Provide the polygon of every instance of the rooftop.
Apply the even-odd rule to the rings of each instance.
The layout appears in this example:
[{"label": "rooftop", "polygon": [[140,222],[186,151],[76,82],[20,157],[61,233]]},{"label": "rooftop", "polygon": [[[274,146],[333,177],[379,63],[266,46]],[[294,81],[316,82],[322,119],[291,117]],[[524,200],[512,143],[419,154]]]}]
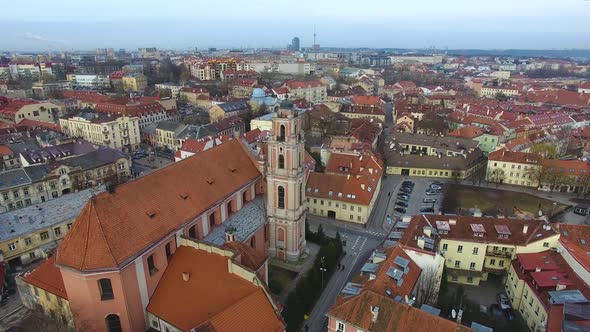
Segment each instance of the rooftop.
[{"label": "rooftop", "polygon": [[66,300],[68,299],[61,272],[55,265],[55,255],[51,255],[47,260],[42,263],[32,271],[26,272],[22,275],[23,280],[28,283],[42,289]]},{"label": "rooftop", "polygon": [[266,214],[265,201],[263,197],[258,197],[249,202],[223,222],[223,224],[216,228],[205,237],[204,241],[220,246],[222,246],[225,242],[225,235],[226,229],[231,229],[235,230],[236,239],[241,242],[245,242],[247,240],[261,227],[266,223]]}]

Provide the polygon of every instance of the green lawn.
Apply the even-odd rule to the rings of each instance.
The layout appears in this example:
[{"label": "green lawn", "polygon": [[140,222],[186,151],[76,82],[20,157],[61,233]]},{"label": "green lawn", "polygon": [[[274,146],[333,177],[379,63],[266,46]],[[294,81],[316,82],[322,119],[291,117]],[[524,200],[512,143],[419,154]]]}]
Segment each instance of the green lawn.
[{"label": "green lawn", "polygon": [[[443,200],[443,210],[447,213],[453,213],[468,214],[470,209],[477,208],[485,215],[500,215],[521,217],[527,214],[531,216],[538,217],[539,208],[542,210],[544,215],[554,215],[568,208],[569,206],[558,203],[554,206],[553,201],[528,194],[501,190],[490,188],[486,188],[467,186],[455,184],[450,184]],[[523,214],[519,215],[519,209]]]},{"label": "green lawn", "polygon": [[277,282],[281,285],[282,292],[288,291],[289,287],[297,275],[297,273],[278,267],[271,265],[268,266],[269,272],[269,283],[273,280]]}]

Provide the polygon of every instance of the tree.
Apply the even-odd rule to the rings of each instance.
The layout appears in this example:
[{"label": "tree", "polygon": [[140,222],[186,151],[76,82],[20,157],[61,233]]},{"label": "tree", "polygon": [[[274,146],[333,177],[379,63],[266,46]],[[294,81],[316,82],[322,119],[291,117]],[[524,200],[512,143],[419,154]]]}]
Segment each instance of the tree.
[{"label": "tree", "polygon": [[334,240],[336,247],[338,256],[340,256],[341,253],[342,255],[343,249],[343,245],[340,233],[337,230],[336,236]]},{"label": "tree", "polygon": [[180,74],[180,82],[182,83],[186,83],[192,76],[190,72],[187,68],[183,66],[183,67]]},{"label": "tree", "polygon": [[550,143],[546,142],[548,143],[539,143],[535,144],[530,148],[530,152],[538,154],[544,157],[544,158],[553,159],[558,157],[558,153],[557,148],[555,144]]},{"label": "tree", "polygon": [[510,98],[502,92],[498,92],[495,96],[495,99],[499,101],[506,101]]},{"label": "tree", "polygon": [[422,272],[419,279],[418,284],[416,296],[416,302],[418,307],[424,304],[433,305],[437,303],[441,280],[437,273],[436,267],[432,265],[428,265],[422,269]]},{"label": "tree", "polygon": [[172,97],[172,93],[171,89],[165,88],[167,89],[159,89],[158,91],[160,98],[170,98]]},{"label": "tree", "polygon": [[491,171],[489,175],[488,180],[495,183],[497,188],[499,185],[499,184],[503,183],[505,176],[504,172],[502,169],[496,168]]},{"label": "tree", "polygon": [[326,238],[325,234],[323,230],[322,224],[320,223],[317,230],[316,235],[316,239],[318,244],[323,244]]}]

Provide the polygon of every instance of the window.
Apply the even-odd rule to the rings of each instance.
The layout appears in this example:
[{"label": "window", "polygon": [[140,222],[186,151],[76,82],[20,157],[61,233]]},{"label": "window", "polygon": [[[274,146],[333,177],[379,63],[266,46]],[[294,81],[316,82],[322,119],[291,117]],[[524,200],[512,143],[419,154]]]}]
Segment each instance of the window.
[{"label": "window", "polygon": [[473,277],[472,276],[468,276],[467,279],[467,283],[473,283]]},{"label": "window", "polygon": [[20,191],[17,190],[13,191],[13,196],[14,198],[18,198],[19,196],[19,192]]},{"label": "window", "polygon": [[244,191],[243,193],[242,200],[242,204],[244,204],[248,201],[247,198],[247,191]]},{"label": "window", "polygon": [[165,249],[167,259],[169,259],[171,255],[171,242],[170,242],[166,244]]},{"label": "window", "polygon": [[478,248],[476,247],[474,248],[473,249],[473,255],[478,255]]},{"label": "window", "polygon": [[30,188],[26,187],[24,189],[23,187],[23,192],[25,196],[29,196],[29,189]]},{"label": "window", "polygon": [[458,281],[458,276],[456,275],[452,275],[451,279],[453,280],[451,281],[456,281],[454,282]]},{"label": "window", "polygon": [[68,223],[67,226],[68,231],[70,228],[71,230],[72,224],[72,223]]},{"label": "window", "polygon": [[151,275],[155,274],[158,271],[156,267],[155,268],[154,257],[154,253],[147,258],[148,268],[148,270],[150,274]]},{"label": "window", "polygon": [[101,300],[110,300],[114,298],[113,290],[112,287],[110,279],[104,278],[103,279],[99,279],[98,284],[99,282],[99,288],[101,296]]},{"label": "window", "polygon": [[350,218],[350,220],[353,220],[354,217],[351,213]]},{"label": "window", "polygon": [[278,157],[278,168],[280,169],[284,169],[285,167],[285,160],[283,155],[281,153]]},{"label": "window", "polygon": [[338,321],[337,324],[337,332],[344,332],[345,330],[345,326],[343,322]]},{"label": "window", "polygon": [[462,245],[458,245],[457,250],[458,253],[462,253],[463,249],[463,246]]},{"label": "window", "polygon": [[109,314],[105,319],[107,328],[107,332],[121,332],[122,330],[121,323],[118,315],[113,314]]},{"label": "window", "polygon": [[286,130],[284,125],[280,125],[280,134],[279,139],[280,141],[284,141],[285,139],[286,134]]},{"label": "window", "polygon": [[544,242],[543,245],[543,247],[549,247],[549,243],[548,242]]},{"label": "window", "polygon": [[324,200],[320,200],[320,205],[324,205]]},{"label": "window", "polygon": [[443,251],[447,251],[448,247],[448,244],[444,243],[446,244],[443,244],[442,252]]},{"label": "window", "polygon": [[304,204],[302,204],[302,198],[303,200],[304,193],[302,185],[302,183],[300,183],[299,186],[299,204],[300,206]]},{"label": "window", "polygon": [[502,267],[504,266],[504,261],[502,260],[499,261],[499,266]]},{"label": "window", "polygon": [[49,234],[48,231],[47,231],[40,233],[40,236],[41,240],[45,240],[49,238]]},{"label": "window", "polygon": [[454,267],[456,268],[460,268],[460,262],[461,261],[457,260],[456,259]]},{"label": "window", "polygon": [[26,238],[25,239],[25,245],[31,245],[32,241],[30,237]]},{"label": "window", "polygon": [[[213,212],[209,217],[210,228],[214,228],[213,227],[215,224],[215,212]],[[211,230],[211,229],[209,230],[210,232]]]},{"label": "window", "polygon": [[490,265],[495,265],[496,261],[495,259],[490,259]]},{"label": "window", "polygon": [[61,228],[59,227],[58,227],[54,228],[55,237],[56,236],[60,236],[61,234]]},{"label": "window", "polygon": [[36,256],[35,252],[30,252],[29,255],[30,259],[34,259]]},{"label": "window", "polygon": [[475,262],[471,262],[470,265],[470,270],[475,270],[476,263]]},{"label": "window", "polygon": [[3,197],[4,200],[8,200],[9,198],[8,193],[6,192],[4,192],[2,193]]},{"label": "window", "polygon": [[15,243],[9,243],[8,245],[8,249],[9,251],[13,251],[16,250],[16,246]]},{"label": "window", "polygon": [[285,207],[285,191],[284,187],[280,186],[278,188],[278,208],[280,209],[284,209]]}]

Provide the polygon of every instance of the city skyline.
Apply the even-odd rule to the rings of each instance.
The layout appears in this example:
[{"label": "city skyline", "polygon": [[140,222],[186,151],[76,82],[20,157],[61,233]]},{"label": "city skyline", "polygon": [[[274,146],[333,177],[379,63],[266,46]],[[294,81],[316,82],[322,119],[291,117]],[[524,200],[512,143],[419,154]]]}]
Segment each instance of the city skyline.
[{"label": "city skyline", "polygon": [[[249,6],[247,14],[235,6],[224,7],[219,4],[207,4],[207,17],[202,17],[202,6],[184,4],[178,0],[169,1],[167,6],[154,11],[152,5],[133,1],[118,3],[110,0],[82,7],[69,0],[50,6],[36,1],[37,14],[31,14],[23,3],[10,3],[5,5],[11,16],[0,23],[0,28],[5,32],[1,50],[36,51],[86,50],[101,47],[125,48],[130,49],[153,46],[165,49],[224,48],[284,48],[294,35],[300,38],[302,47],[312,46],[314,24],[317,28],[318,42],[321,46],[336,47],[401,48],[419,48],[430,47],[458,49],[584,49],[590,47],[584,38],[590,31],[590,25],[583,18],[590,8],[590,2],[570,0],[566,4],[549,1],[523,1],[515,4],[505,0],[491,4],[474,5],[464,0],[455,0],[448,6],[436,6],[431,0],[425,0],[395,5],[374,0],[360,8],[353,4],[338,4],[337,11],[332,11],[331,1],[317,5],[310,1],[301,1],[294,9],[284,4],[272,4],[266,1]],[[511,8],[509,13],[501,8]],[[289,12],[288,16],[277,14]]]}]

